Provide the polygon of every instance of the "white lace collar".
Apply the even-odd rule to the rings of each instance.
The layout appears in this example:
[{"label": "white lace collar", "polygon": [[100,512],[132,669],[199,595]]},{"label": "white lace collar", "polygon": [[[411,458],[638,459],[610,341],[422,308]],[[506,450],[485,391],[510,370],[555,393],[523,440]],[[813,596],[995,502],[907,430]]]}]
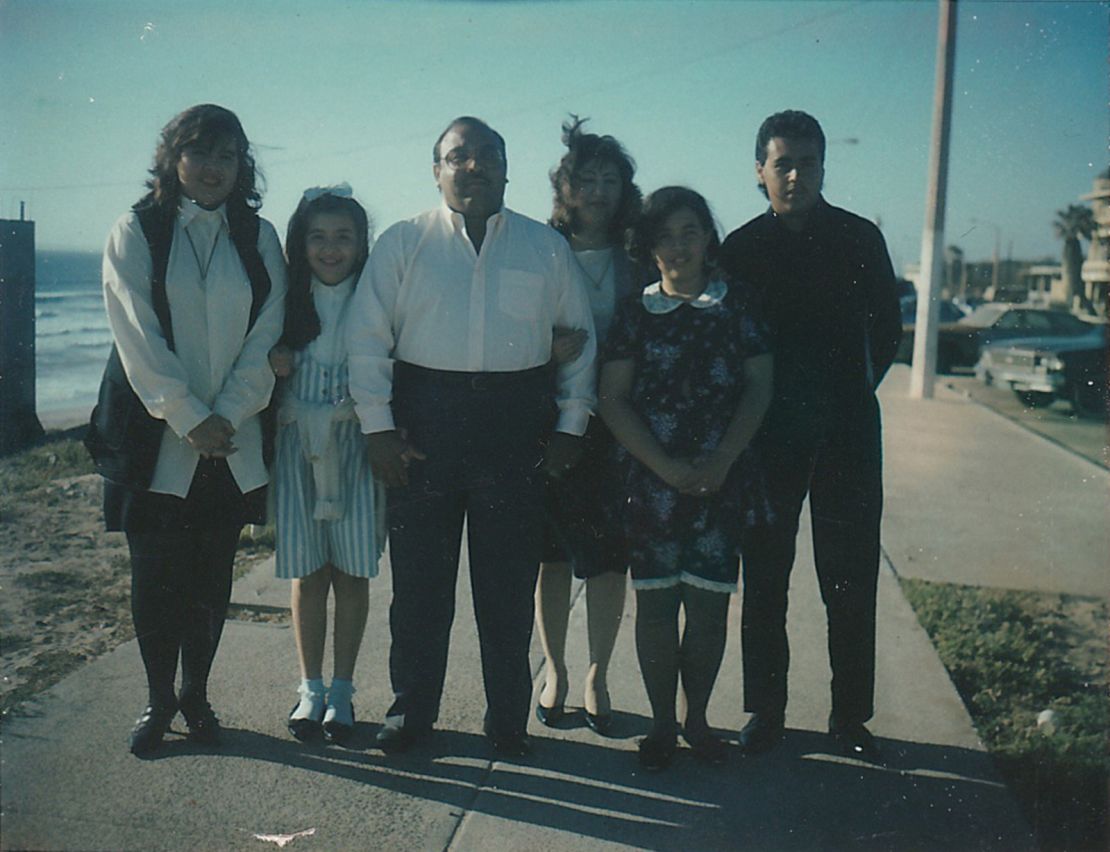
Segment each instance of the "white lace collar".
[{"label": "white lace collar", "polygon": [[660,281],[645,287],[641,297],[641,301],[645,309],[651,314],[665,314],[671,312],[684,305],[700,309],[711,307],[721,302],[728,290],[727,284],[723,280],[715,279],[708,283],[703,292],[693,299],[683,299],[671,296],[664,292]]}]

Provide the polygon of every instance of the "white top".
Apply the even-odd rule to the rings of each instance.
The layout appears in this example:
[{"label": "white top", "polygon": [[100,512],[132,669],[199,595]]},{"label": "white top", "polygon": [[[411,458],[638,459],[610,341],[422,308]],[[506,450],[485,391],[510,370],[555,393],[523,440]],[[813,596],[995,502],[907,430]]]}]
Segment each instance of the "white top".
[{"label": "white top", "polygon": [[326,285],[313,275],[311,282],[311,291],[315,308],[321,325],[320,334],[307,345],[308,355],[317,363],[326,367],[336,367],[345,359],[345,311],[354,287],[354,275],[332,286]]},{"label": "white top", "polygon": [[616,310],[616,282],[614,266],[614,250],[610,248],[581,250],[574,253],[585,274],[585,284],[598,338],[601,343],[605,340]]},{"label": "white top", "polygon": [[641,295],[641,303],[648,312],[654,314],[663,314],[670,313],[685,304],[698,309],[704,309],[717,304],[724,298],[728,290],[727,284],[723,280],[715,279],[708,283],[703,291],[697,296],[692,299],[685,299],[667,294],[662,288],[662,282],[656,282],[645,287]]},{"label": "white top", "polygon": [[271,291],[249,335],[244,341],[253,297],[248,277],[230,237],[224,207],[209,212],[188,200],[181,200],[166,272],[166,286],[176,351],[169,350],[151,302],[152,257],[135,212],[130,211],[118,219],[107,239],[102,274],[108,319],[129,383],[152,416],[167,421],[150,491],[185,497],[200,457],[184,437],[212,413],[225,417],[237,431],[232,442],[239,450],[228,458],[229,468],[244,493],[267,484],[268,478],[261,454],[261,430],[256,415],[266,406],[275,381],[266,356],[282,332],[286,271],[277,234],[269,221],[261,221],[258,247],[271,281]]},{"label": "white top", "polygon": [[394,360],[438,370],[472,372],[522,371],[546,364],[550,359],[554,326],[588,329],[590,337],[578,359],[559,367],[556,380],[557,431],[582,435],[595,401],[595,370],[596,338],[581,273],[564,238],[548,226],[504,208],[490,218],[479,254],[467,236],[463,217],[443,204],[416,217],[397,223],[384,232],[374,246],[352,300],[348,321],[350,387],[364,434],[385,431],[395,428],[390,406]]}]

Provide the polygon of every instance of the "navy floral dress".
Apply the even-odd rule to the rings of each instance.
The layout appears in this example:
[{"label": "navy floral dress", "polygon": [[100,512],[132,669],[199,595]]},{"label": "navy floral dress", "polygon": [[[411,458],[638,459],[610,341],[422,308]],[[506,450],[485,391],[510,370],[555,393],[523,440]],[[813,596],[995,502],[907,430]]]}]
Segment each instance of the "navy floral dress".
[{"label": "navy floral dress", "polygon": [[[658,281],[620,307],[609,334],[603,359],[607,361],[631,359],[635,362],[630,402],[669,456],[695,459],[718,447],[738,409],[744,386],[743,361],[770,351],[769,334],[750,291],[741,284],[713,280],[695,301],[681,301],[665,295]],[[663,588],[683,583],[725,593],[736,590],[740,533],[744,527],[766,523],[773,519],[766,488],[749,447],[734,464],[722,490],[705,498],[680,494],[620,446],[616,452],[622,471],[626,500],[623,516],[634,586],[641,589]]]}]

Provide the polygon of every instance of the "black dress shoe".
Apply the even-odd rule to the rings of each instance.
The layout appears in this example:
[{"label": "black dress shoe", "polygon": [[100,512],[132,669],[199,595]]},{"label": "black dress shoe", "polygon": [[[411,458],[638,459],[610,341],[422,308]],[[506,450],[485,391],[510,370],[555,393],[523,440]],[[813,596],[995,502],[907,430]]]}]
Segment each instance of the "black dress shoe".
[{"label": "black dress shoe", "polygon": [[612,713],[598,714],[592,714],[583,709],[583,714],[587,726],[595,733],[601,736],[609,736],[613,725],[613,717]]},{"label": "black dress shoe", "polygon": [[674,734],[667,735],[651,734],[641,740],[638,746],[638,759],[641,767],[650,772],[656,772],[664,770],[670,765],[677,748],[677,741]]},{"label": "black dress shoe", "polygon": [[545,726],[555,728],[563,718],[565,713],[565,706],[560,704],[549,708],[537,703],[535,710],[535,714],[538,721]]},{"label": "black dress shoe", "polygon": [[[291,715],[287,721],[287,728],[293,737],[302,742],[313,741],[322,735],[322,720],[309,717],[293,719]],[[300,701],[291,710],[290,715],[300,706]]]},{"label": "black dress shoe", "polygon": [[188,729],[187,739],[196,744],[210,746],[216,746],[220,744],[221,736],[221,726],[208,701],[198,703],[182,704],[180,709],[185,719]]},{"label": "black dress shoe", "polygon": [[701,762],[710,765],[723,765],[727,759],[728,747],[724,740],[707,730],[693,737],[685,732],[683,736],[689,746],[694,757]]},{"label": "black dress shoe", "polygon": [[762,753],[770,750],[777,746],[784,738],[784,719],[779,716],[775,716],[759,713],[755,713],[741,731],[739,737],[740,746],[743,753],[751,755]]},{"label": "black dress shoe", "polygon": [[504,757],[529,757],[532,753],[532,746],[525,732],[502,732],[497,730],[487,721],[482,728],[494,752]]},{"label": "black dress shoe", "polygon": [[143,712],[130,733],[129,746],[131,753],[137,756],[144,756],[153,752],[162,743],[164,736],[177,712],[177,707],[159,707],[152,705],[148,705]]},{"label": "black dress shoe", "polygon": [[[327,743],[343,746],[349,742],[354,730],[354,726],[333,720],[323,722],[322,727],[324,739]],[[353,704],[350,709],[350,714],[353,722],[355,718]]]},{"label": "black dress shoe", "polygon": [[412,726],[399,726],[387,724],[377,732],[375,740],[377,747],[389,754],[399,754],[409,751],[417,742],[431,734],[431,728],[416,728]]},{"label": "black dress shoe", "polygon": [[880,762],[882,758],[880,749],[874,737],[862,723],[852,723],[847,725],[831,726],[829,731],[842,755],[874,763]]}]

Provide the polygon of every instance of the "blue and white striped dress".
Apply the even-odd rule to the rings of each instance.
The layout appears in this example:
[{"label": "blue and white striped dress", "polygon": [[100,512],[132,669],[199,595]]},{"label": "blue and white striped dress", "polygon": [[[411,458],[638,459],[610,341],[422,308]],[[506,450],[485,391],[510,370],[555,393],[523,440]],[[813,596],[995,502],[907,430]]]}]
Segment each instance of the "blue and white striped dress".
[{"label": "blue and white striped dress", "polygon": [[[366,456],[365,439],[349,402],[348,375],[342,322],[353,283],[352,279],[330,288],[313,281],[313,295],[323,328],[322,334],[295,355],[294,370],[286,386],[280,412],[274,472],[276,532],[276,577],[286,579],[305,577],[329,562],[349,576],[376,577],[385,536],[384,513],[384,489],[374,481]],[[305,454],[302,433],[304,423],[292,418],[292,413],[322,408],[343,412],[331,423],[333,451],[337,453],[337,493],[341,516],[334,520],[316,520],[317,488],[312,466]]]}]

